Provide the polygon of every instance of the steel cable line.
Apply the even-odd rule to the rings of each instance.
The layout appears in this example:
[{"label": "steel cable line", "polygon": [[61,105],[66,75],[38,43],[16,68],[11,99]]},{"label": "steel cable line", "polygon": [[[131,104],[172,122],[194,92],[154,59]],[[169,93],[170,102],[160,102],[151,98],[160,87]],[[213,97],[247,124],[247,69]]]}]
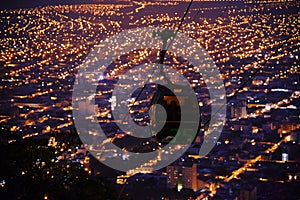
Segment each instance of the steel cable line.
[{"label": "steel cable line", "polygon": [[[250,75],[248,79],[241,84],[235,91],[232,96],[228,97],[227,100],[229,100],[220,107],[211,117],[211,118],[218,114],[219,112],[223,107],[223,106],[227,106],[227,105],[229,102],[231,100],[238,94],[241,89],[249,83],[249,81],[253,80],[258,73],[258,72],[262,70],[262,66],[266,64],[271,58],[271,57],[277,53],[277,52],[274,51],[274,53],[270,55],[265,59],[263,59],[263,63],[261,64],[259,64],[259,68],[258,68]],[[277,51],[285,45],[287,44],[283,43],[277,47],[276,50]],[[208,124],[210,120],[209,120],[204,124],[203,128],[204,127]],[[292,37],[292,36],[288,38],[287,37],[286,41],[290,40]]]},{"label": "steel cable line", "polygon": [[158,66],[163,64],[163,60],[166,52],[167,51],[174,40],[177,34],[181,28],[189,11],[192,4],[193,4],[193,0],[191,0],[181,20],[173,37],[172,38],[172,39],[166,49],[166,50],[161,49],[161,54],[162,56],[162,52],[165,51],[163,55],[164,56],[160,58],[160,64],[156,66],[145,83],[135,99],[135,100],[132,105],[135,105],[146,86],[146,85],[148,82],[152,77],[152,76],[158,67]]}]

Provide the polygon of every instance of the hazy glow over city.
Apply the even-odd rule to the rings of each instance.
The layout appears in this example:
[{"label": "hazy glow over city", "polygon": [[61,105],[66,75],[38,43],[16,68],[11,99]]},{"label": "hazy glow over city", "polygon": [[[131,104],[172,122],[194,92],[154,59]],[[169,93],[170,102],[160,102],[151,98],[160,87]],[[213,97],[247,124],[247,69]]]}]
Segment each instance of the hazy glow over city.
[{"label": "hazy glow over city", "polygon": [[[50,5],[29,3],[23,8],[14,8],[13,3],[0,10],[0,76],[0,149],[1,155],[0,198],[9,199],[187,199],[300,199],[300,68],[299,1],[209,1],[195,0],[192,4],[178,31],[195,41],[207,54],[218,70],[219,76],[209,77],[209,84],[202,75],[201,70],[214,71],[205,59],[202,70],[194,66],[188,56],[197,54],[190,43],[182,44],[176,53],[167,50],[164,60],[164,72],[176,71],[188,81],[198,101],[200,121],[184,122],[198,124],[198,133],[189,147],[175,162],[157,170],[153,169],[160,161],[171,159],[183,145],[175,145],[173,149],[163,150],[164,145],[171,143],[178,131],[178,127],[171,127],[150,138],[135,138],[130,131],[121,130],[117,123],[126,125],[128,118],[119,120],[113,110],[120,106],[125,106],[134,123],[142,127],[147,127],[153,123],[149,109],[154,103],[165,104],[169,124],[177,124],[171,116],[184,113],[174,101],[185,102],[186,94],[176,99],[157,85],[151,83],[153,74],[162,72],[148,73],[160,62],[161,48],[137,48],[117,57],[107,66],[98,66],[104,69],[103,74],[83,73],[88,65],[110,56],[107,52],[97,52],[102,56],[89,60],[91,52],[105,44],[115,45],[112,49],[125,48],[125,43],[105,42],[123,32],[143,28],[171,29],[176,32],[190,1],[184,0],[158,1],[103,0],[99,1],[65,3]],[[106,136],[99,145],[91,146],[80,140],[80,131],[75,128],[73,109],[79,109],[78,113],[92,123],[99,123]],[[103,164],[107,160],[117,158],[130,162],[133,158],[131,152],[141,154],[145,152],[156,152],[155,157],[126,172],[115,170]],[[218,117],[227,119],[224,123],[220,121],[213,126],[223,126],[220,137],[213,141],[214,147],[207,156],[199,156],[199,150],[210,134],[209,122]],[[224,83],[225,95],[216,97],[226,102],[218,106],[226,109],[224,116],[220,116],[221,111],[213,113],[210,89],[221,89],[220,82]],[[91,89],[80,88],[82,96],[72,100],[75,85],[92,80],[96,81],[94,97],[87,97]],[[125,101],[120,101],[122,93],[114,94],[115,86],[122,79],[121,91],[136,86],[132,96]],[[91,138],[99,137],[97,131],[91,129],[87,131]],[[132,70],[131,82],[126,82],[125,73]],[[142,44],[131,40],[133,46],[147,47],[147,43]],[[122,149],[123,154],[111,147],[110,142]],[[146,86],[139,86],[139,79],[145,80]],[[133,36],[146,39],[142,32]],[[133,69],[140,65],[144,67],[139,71]],[[118,117],[124,117],[123,112]]]}]

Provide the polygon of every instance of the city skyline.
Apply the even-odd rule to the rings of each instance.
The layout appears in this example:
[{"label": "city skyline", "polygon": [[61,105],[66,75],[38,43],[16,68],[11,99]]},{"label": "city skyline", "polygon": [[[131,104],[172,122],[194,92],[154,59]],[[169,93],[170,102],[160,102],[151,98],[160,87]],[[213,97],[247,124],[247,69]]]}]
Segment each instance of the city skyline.
[{"label": "city skyline", "polygon": [[[123,131],[117,123],[127,125],[128,119],[122,119],[124,113],[120,113],[121,121],[113,111],[118,107],[127,107],[133,122],[144,128],[152,124],[149,109],[157,101],[170,111],[166,118],[171,121],[172,116],[183,112],[171,105],[171,101],[184,102],[184,93],[176,101],[170,92],[158,94],[159,87],[151,82],[153,77],[147,75],[160,61],[161,48],[157,44],[155,49],[147,48],[147,44],[131,43],[134,49],[118,56],[107,65],[98,67],[104,70],[102,74],[89,73],[87,65],[96,62],[89,55],[103,44],[112,44],[109,50],[122,49],[131,44],[115,42],[122,33],[140,28],[167,28],[176,31],[190,2],[186,1],[94,1],[90,4],[82,4],[72,1],[61,2],[61,5],[50,5],[46,2],[29,5],[20,8],[0,10],[0,42],[2,47],[0,51],[1,77],[0,92],[1,96],[0,103],[1,147],[5,153],[21,146],[31,151],[33,157],[23,161],[21,157],[4,154],[3,172],[0,177],[1,195],[12,195],[12,185],[24,176],[28,182],[55,180],[74,189],[73,178],[83,177],[97,182],[99,177],[110,185],[107,189],[116,191],[114,198],[140,199],[143,192],[151,198],[176,199],[273,199],[285,194],[289,199],[298,199],[300,195],[296,189],[300,183],[300,93],[299,52],[300,48],[299,23],[299,1],[193,1],[178,33],[183,34],[197,42],[219,71],[219,76],[206,78],[202,70],[211,70],[211,65],[207,65],[205,56],[202,63],[204,67],[195,66],[187,57],[195,51],[189,42],[181,44],[178,53],[167,51],[164,60],[164,73],[177,72],[188,81],[198,102],[200,113],[199,129],[193,142],[175,162],[160,169],[154,169],[157,163],[172,158],[183,143],[166,151],[162,148],[173,142],[179,127],[163,129],[166,133],[150,138],[136,139],[131,131]],[[90,123],[98,123],[106,136],[99,144],[90,145],[82,141],[81,131],[74,123],[74,113],[76,111]],[[125,162],[136,159],[131,153],[157,152],[156,157],[146,161],[140,166],[124,172],[113,170],[102,164],[117,158]],[[199,151],[213,129],[209,128],[209,123],[218,117],[227,119],[224,123],[220,121],[213,124],[224,126],[219,138],[211,139],[215,146],[208,155],[199,156]],[[227,109],[223,117],[220,111],[213,113],[212,86],[220,89],[219,80],[224,83],[225,96],[217,96],[226,102],[218,106]],[[58,193],[48,192],[45,186],[32,199],[54,199]],[[92,79],[96,79],[95,98],[90,97],[90,87],[79,88]],[[123,91],[131,87],[137,87],[131,97],[121,102]],[[24,198],[29,197],[20,184],[13,198]],[[146,40],[145,32],[133,32],[132,37]],[[88,128],[88,138],[100,137],[95,130]],[[98,52],[101,56],[95,60],[105,59],[109,51]],[[74,100],[74,91],[77,87],[83,93]],[[112,93],[123,78],[119,94]],[[113,144],[125,151],[121,154],[108,144]],[[144,87],[137,82],[143,78],[148,85]],[[100,194],[108,198],[109,194],[99,189]],[[18,166],[16,159],[20,159],[22,165]],[[66,196],[71,192],[64,189]],[[11,2],[6,7],[10,7],[15,3]],[[75,5],[62,5],[70,2]],[[190,133],[187,127],[184,134]],[[135,71],[141,64],[143,68]],[[11,172],[8,166],[14,166]],[[140,191],[133,191],[136,186]],[[116,38],[110,43],[110,38]],[[131,76],[125,76],[129,71]],[[153,192],[159,190],[166,192]]]}]

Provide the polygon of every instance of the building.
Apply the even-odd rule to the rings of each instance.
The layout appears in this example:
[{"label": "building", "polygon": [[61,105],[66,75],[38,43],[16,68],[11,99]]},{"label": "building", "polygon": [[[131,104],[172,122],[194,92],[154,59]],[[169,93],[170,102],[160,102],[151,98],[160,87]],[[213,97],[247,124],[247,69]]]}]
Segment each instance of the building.
[{"label": "building", "polygon": [[293,131],[297,130],[299,128],[299,124],[293,123],[288,120],[283,120],[279,125],[278,133],[280,134],[280,137],[283,137],[283,135],[291,133]]},{"label": "building", "polygon": [[197,168],[196,164],[187,162],[188,163],[181,162],[176,164],[168,166],[167,169],[167,187],[170,188],[177,188],[179,192],[182,188],[184,188],[191,189],[195,191],[197,191]]},{"label": "building", "polygon": [[247,116],[247,114],[246,101],[244,100],[233,100],[230,104],[230,117],[233,118],[242,118]]},{"label": "building", "polygon": [[239,200],[255,200],[257,199],[256,195],[257,197],[257,191],[256,187],[251,186],[247,185],[247,186],[242,187],[240,190]]}]

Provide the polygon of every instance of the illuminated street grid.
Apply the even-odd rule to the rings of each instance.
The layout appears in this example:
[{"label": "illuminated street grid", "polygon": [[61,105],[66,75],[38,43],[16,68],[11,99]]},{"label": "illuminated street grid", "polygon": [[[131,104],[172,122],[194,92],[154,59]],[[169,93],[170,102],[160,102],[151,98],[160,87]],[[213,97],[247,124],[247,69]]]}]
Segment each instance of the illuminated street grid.
[{"label": "illuminated street grid", "polygon": [[[206,158],[199,158],[190,150],[182,157],[188,157],[200,166],[205,162],[210,162],[217,166],[226,166],[226,173],[211,172],[203,174],[211,180],[206,185],[208,197],[222,192],[234,180],[239,179],[241,175],[254,173],[260,181],[282,182],[287,180],[269,180],[256,174],[268,155],[277,150],[283,143],[292,142],[295,134],[299,134],[300,87],[299,58],[300,43],[299,26],[299,1],[280,2],[246,1],[204,3],[200,1],[195,1],[180,31],[195,39],[206,49],[220,70],[226,89],[227,98],[231,98],[227,105],[227,121],[221,137],[213,151]],[[99,4],[48,6],[29,9],[0,10],[0,45],[1,80],[0,119],[1,127],[19,135],[24,139],[48,133],[59,133],[71,130],[73,126],[71,101],[72,87],[79,66],[94,45],[100,41],[124,30],[137,27],[158,26],[176,29],[187,5],[185,1],[153,1],[149,2],[122,1],[113,4],[105,3]],[[195,80],[192,68],[187,66],[179,71],[193,81],[193,87],[200,86],[203,82]],[[151,171],[151,162],[157,162],[154,159],[136,171]],[[112,142],[125,136],[123,134],[114,135],[104,142]],[[72,152],[59,143],[53,143],[61,148],[61,152]],[[238,88],[250,78],[254,78],[240,88],[239,93],[232,98]],[[133,59],[128,65],[137,65],[141,59]],[[109,113],[107,109],[102,111],[101,116],[106,118]],[[280,165],[287,165],[277,158],[274,162]],[[111,93],[111,88],[101,92],[105,95]],[[115,150],[107,150],[104,155],[121,156],[108,153]],[[137,56],[143,59],[146,52],[142,52]],[[127,173],[127,178],[133,175],[135,170]],[[299,171],[296,176],[295,180],[300,180]],[[115,67],[116,72],[125,69]],[[251,77],[258,68],[255,78]],[[207,109],[201,103],[200,108]],[[12,144],[15,139],[7,141]],[[64,158],[58,155],[57,160]],[[162,174],[167,173],[163,169]]]}]

